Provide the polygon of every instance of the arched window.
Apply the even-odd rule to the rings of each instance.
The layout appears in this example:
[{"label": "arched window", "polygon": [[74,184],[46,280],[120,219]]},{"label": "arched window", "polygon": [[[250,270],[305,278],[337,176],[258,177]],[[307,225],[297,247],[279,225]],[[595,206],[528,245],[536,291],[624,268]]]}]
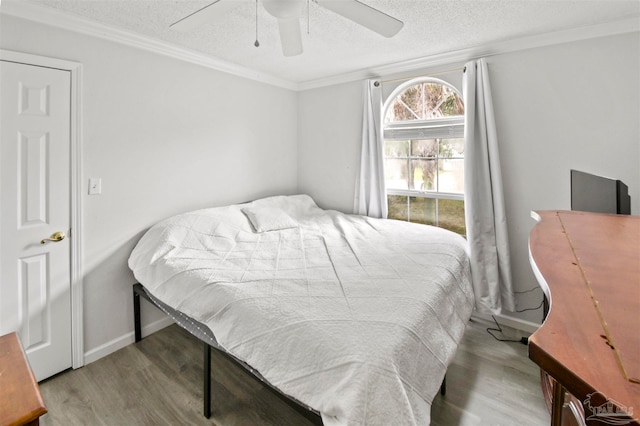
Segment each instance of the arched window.
[{"label": "arched window", "polygon": [[396,88],[384,104],[384,159],[389,218],[439,226],[465,235],[464,196],[464,105],[460,94],[455,87],[441,80],[427,77],[411,80]]}]

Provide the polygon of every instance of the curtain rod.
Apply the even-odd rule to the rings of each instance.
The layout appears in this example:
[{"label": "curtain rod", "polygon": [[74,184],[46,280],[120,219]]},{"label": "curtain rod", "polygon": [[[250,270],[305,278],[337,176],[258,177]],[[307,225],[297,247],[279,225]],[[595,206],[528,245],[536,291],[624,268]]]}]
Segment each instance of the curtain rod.
[{"label": "curtain rod", "polygon": [[465,71],[467,67],[461,67],[459,68],[451,69],[431,74],[425,75],[423,74],[400,78],[396,79],[384,80],[378,80],[373,83],[377,88],[381,84],[395,82],[400,81],[404,81],[419,77],[434,77],[440,75],[458,71]]}]

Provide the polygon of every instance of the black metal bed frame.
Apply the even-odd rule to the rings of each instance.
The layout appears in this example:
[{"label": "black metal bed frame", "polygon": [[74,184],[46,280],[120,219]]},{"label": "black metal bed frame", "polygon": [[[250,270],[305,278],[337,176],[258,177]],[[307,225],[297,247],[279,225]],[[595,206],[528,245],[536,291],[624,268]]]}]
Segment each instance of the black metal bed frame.
[{"label": "black metal bed frame", "polygon": [[136,283],[133,287],[134,317],[135,343],[142,340],[140,313],[140,297],[144,298],[169,316],[180,326],[203,342],[203,409],[205,418],[210,418],[211,414],[211,349],[215,349],[226,358],[244,369],[261,382],[274,394],[314,424],[319,425],[323,424],[319,413],[297,400],[281,392],[260,375],[260,373],[244,362],[225,351],[217,342],[214,335],[207,326],[168,306],[147,293],[142,284]]},{"label": "black metal bed frame", "polygon": [[[206,418],[211,418],[211,348],[215,349],[226,358],[247,371],[266,386],[270,391],[315,425],[323,425],[319,412],[307,406],[301,402],[283,393],[271,384],[257,371],[247,364],[227,352],[219,345],[210,329],[205,325],[179,311],[172,308],[151,296],[140,283],[135,283],[133,287],[134,321],[135,342],[142,341],[140,311],[140,297],[144,298],[173,319],[177,324],[203,342],[203,411]],[[446,395],[446,374],[440,388],[440,395]]]}]

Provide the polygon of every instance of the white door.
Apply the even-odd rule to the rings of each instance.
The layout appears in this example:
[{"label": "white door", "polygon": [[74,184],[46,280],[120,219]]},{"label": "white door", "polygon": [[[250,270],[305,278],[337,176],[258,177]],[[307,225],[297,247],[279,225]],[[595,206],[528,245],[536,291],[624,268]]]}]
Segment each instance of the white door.
[{"label": "white door", "polygon": [[[69,71],[10,62],[1,61],[0,76],[0,202],[0,335],[17,331],[37,380],[41,380],[72,366],[70,276],[70,137],[71,77]],[[45,240],[60,231],[65,237],[58,241]]]}]

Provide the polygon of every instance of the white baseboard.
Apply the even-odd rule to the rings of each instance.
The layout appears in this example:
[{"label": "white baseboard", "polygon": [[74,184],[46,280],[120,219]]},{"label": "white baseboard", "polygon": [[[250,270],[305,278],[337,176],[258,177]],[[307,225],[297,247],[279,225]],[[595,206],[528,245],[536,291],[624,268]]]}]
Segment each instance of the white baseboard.
[{"label": "white baseboard", "polygon": [[[122,336],[112,340],[96,348],[89,351],[84,354],[84,365],[89,364],[114,352],[125,347],[130,344],[135,342],[135,335],[133,331]],[[143,337],[151,334],[173,324],[171,317],[166,317],[142,327],[142,333]]]},{"label": "white baseboard", "polygon": [[[530,335],[537,331],[540,326],[540,324],[506,315],[499,314],[494,316],[497,322],[502,326],[508,327],[519,331],[526,335]],[[481,313],[474,311],[472,315],[472,319],[480,320],[481,321],[494,323],[492,316],[488,314]]]}]

